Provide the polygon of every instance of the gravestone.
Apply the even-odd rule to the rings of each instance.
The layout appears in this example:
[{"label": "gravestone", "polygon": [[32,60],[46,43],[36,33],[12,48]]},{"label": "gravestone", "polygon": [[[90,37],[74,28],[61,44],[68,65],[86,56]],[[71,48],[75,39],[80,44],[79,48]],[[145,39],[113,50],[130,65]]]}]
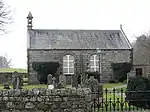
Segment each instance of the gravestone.
[{"label": "gravestone", "polygon": [[83,73],[82,75],[81,73],[81,85],[82,87],[86,87],[87,85],[88,78],[88,74]]},{"label": "gravestone", "polygon": [[88,88],[90,88],[92,92],[91,97],[92,99],[96,99],[97,102],[99,98],[99,101],[102,101],[103,95],[103,85],[101,84],[99,84],[98,80],[93,77],[95,76],[90,76],[90,78],[88,79],[86,83]]},{"label": "gravestone", "polygon": [[17,71],[15,71],[12,76],[12,79],[13,89],[22,89],[22,84],[23,86],[22,80]]},{"label": "gravestone", "polygon": [[71,85],[72,87],[72,75],[66,75],[66,85]]},{"label": "gravestone", "polygon": [[59,84],[63,86],[61,87],[65,87],[66,85],[66,76],[64,74],[60,74],[59,79]]},{"label": "gravestone", "polygon": [[52,74],[49,74],[47,77],[47,84],[49,85],[53,83],[52,78],[53,78]]},{"label": "gravestone", "polygon": [[98,80],[93,77],[95,76],[90,76],[89,80],[88,78],[87,87],[88,87],[92,90],[91,91],[96,93],[98,89],[99,85],[99,84]]},{"label": "gravestone", "polygon": [[54,89],[53,80],[52,81],[53,77],[52,74],[49,74],[47,77],[47,81],[48,89]]},{"label": "gravestone", "polygon": [[52,79],[52,83],[54,87],[55,89],[56,87],[56,78],[54,76]]},{"label": "gravestone", "polygon": [[76,87],[77,89],[78,85],[78,82],[77,77],[78,79],[77,75],[73,75],[72,78],[72,87]]},{"label": "gravestone", "polygon": [[128,73],[127,74],[127,84],[128,86],[128,82],[130,78],[136,76],[136,72],[133,70],[132,70]]}]

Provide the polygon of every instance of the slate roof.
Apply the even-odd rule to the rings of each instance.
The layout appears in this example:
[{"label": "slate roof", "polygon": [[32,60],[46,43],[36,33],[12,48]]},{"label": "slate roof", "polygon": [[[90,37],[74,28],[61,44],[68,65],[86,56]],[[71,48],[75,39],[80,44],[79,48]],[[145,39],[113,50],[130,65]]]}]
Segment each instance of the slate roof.
[{"label": "slate roof", "polygon": [[95,48],[104,49],[130,49],[132,48],[130,43],[124,33],[120,30],[47,30],[35,29],[31,29],[33,30],[29,30],[28,32],[30,39],[30,47],[28,48],[39,49],[97,49]]}]

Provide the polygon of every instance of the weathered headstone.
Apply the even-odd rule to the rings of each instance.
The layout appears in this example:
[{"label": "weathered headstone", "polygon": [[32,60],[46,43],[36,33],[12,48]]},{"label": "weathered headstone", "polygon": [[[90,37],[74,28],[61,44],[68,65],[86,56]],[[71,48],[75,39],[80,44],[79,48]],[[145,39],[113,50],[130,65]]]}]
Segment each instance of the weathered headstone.
[{"label": "weathered headstone", "polygon": [[54,89],[53,81],[52,78],[53,78],[52,74],[49,74],[47,77],[47,79],[48,89]]},{"label": "weathered headstone", "polygon": [[72,75],[67,75],[66,78],[66,84],[68,87],[68,85],[72,86]]},{"label": "weathered headstone", "polygon": [[77,77],[78,76],[74,75],[72,77],[72,87],[78,87],[78,84]]},{"label": "weathered headstone", "polygon": [[128,86],[128,82],[130,78],[136,76],[136,72],[133,70],[132,70],[128,73],[127,74],[127,84]]},{"label": "weathered headstone", "polygon": [[67,86],[66,85],[66,76],[64,74],[60,74],[59,79],[59,85],[61,85],[63,87]]},{"label": "weathered headstone", "polygon": [[83,73],[82,75],[81,73],[81,85],[82,87],[86,87],[87,86],[88,74]]},{"label": "weathered headstone", "polygon": [[97,92],[99,85],[99,84],[98,80],[93,77],[95,76],[91,76],[88,81],[87,85],[91,90],[93,92]]},{"label": "weathered headstone", "polygon": [[55,89],[56,87],[56,78],[54,76],[52,79],[52,83],[54,87]]},{"label": "weathered headstone", "polygon": [[52,78],[53,78],[52,74],[49,74],[47,77],[47,84],[49,85],[53,83]]},{"label": "weathered headstone", "polygon": [[22,84],[22,80],[18,73],[18,72],[15,71],[12,77],[13,89],[22,89],[22,87],[20,87],[24,84]]}]

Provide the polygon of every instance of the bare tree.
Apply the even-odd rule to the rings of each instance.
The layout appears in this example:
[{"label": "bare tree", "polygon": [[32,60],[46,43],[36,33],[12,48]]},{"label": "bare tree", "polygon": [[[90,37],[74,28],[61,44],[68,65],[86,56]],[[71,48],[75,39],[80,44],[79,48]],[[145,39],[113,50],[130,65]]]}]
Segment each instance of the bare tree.
[{"label": "bare tree", "polygon": [[1,32],[5,32],[6,34],[6,27],[5,26],[11,23],[12,23],[12,18],[10,14],[11,12],[10,7],[5,5],[3,0],[0,0],[0,30]]},{"label": "bare tree", "polygon": [[137,37],[136,41],[133,45],[133,46],[134,56],[133,54],[134,58],[134,63],[139,64],[146,64],[150,63],[150,33],[142,35],[138,37]]},{"label": "bare tree", "polygon": [[11,66],[11,59],[7,59],[9,58],[6,56],[0,56],[0,68],[10,68]]}]

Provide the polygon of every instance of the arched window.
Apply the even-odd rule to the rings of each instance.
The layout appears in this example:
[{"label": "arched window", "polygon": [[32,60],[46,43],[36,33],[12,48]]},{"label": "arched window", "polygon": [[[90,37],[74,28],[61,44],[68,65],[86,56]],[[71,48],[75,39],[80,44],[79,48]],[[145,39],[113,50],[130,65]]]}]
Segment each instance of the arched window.
[{"label": "arched window", "polygon": [[63,58],[63,74],[74,74],[74,57],[70,55],[65,55]]},{"label": "arched window", "polygon": [[100,66],[99,61],[99,55],[91,55],[90,58],[90,71],[92,72],[96,72],[96,71],[100,72],[99,67]]}]

